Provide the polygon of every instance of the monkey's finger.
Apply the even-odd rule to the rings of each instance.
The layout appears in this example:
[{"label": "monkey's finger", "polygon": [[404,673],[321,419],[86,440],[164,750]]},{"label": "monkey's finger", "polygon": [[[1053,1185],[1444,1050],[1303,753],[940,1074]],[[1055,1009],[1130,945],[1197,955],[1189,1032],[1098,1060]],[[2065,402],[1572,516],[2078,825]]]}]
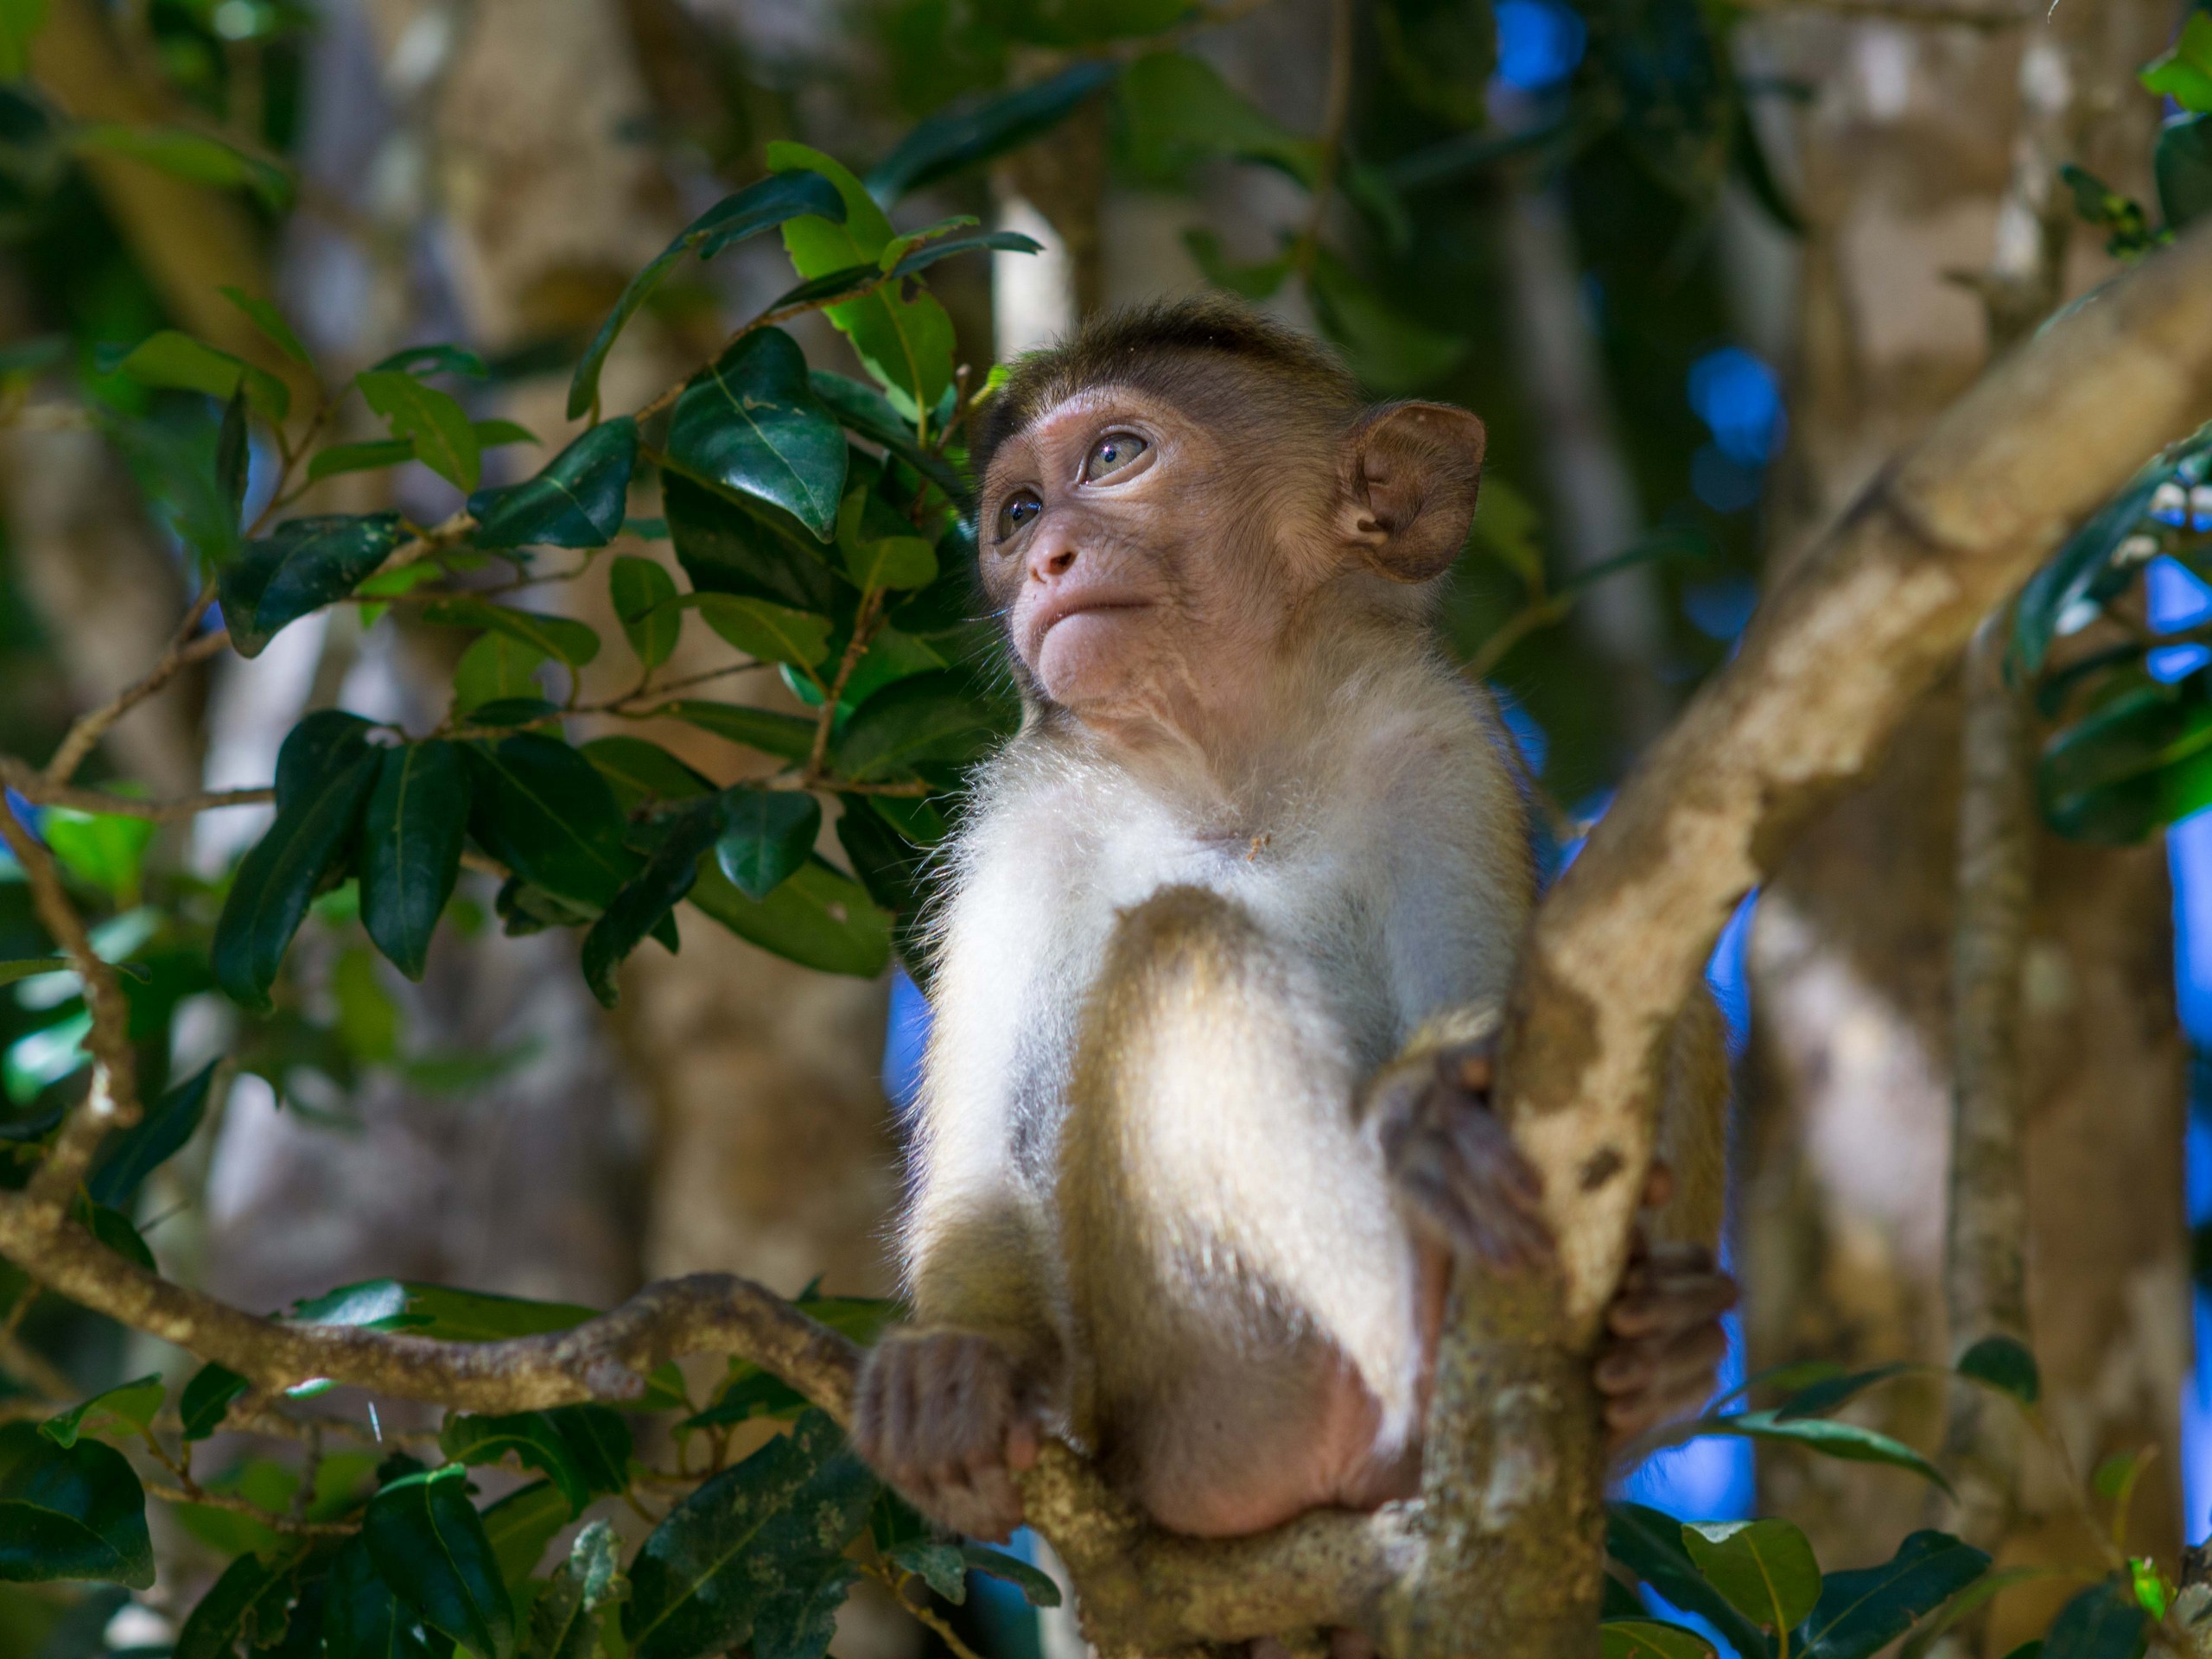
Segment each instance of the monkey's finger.
[{"label": "monkey's finger", "polygon": [[1710,1324],[1666,1343],[1650,1342],[1619,1344],[1605,1352],[1594,1370],[1594,1381],[1601,1394],[1624,1395],[1641,1391],[1671,1392],[1700,1377],[1708,1376],[1726,1355],[1726,1333],[1716,1324]]},{"label": "monkey's finger", "polygon": [[1662,1160],[1654,1160],[1648,1174],[1643,1198],[1643,1207],[1654,1209],[1662,1207],[1672,1198],[1675,1189],[1675,1180],[1671,1167]]},{"label": "monkey's finger", "polygon": [[1739,1296],[1737,1283],[1730,1275],[1715,1274],[1631,1290],[1617,1298],[1607,1311],[1607,1327],[1618,1338],[1637,1340],[1685,1331],[1713,1320],[1735,1305]]},{"label": "monkey's finger", "polygon": [[1551,1241],[1540,1222],[1507,1210],[1471,1203],[1464,1189],[1433,1161],[1416,1159],[1397,1172],[1401,1191],[1418,1218],[1460,1258],[1478,1261],[1497,1272],[1515,1272],[1542,1265],[1554,1256]]}]

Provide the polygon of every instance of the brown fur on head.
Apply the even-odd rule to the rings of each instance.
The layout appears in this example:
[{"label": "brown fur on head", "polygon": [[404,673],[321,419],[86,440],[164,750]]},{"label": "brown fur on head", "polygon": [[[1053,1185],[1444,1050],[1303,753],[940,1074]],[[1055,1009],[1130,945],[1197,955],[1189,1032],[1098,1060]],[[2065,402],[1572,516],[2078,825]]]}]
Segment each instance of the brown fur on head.
[{"label": "brown fur on head", "polygon": [[1007,626],[1018,676],[1034,702],[1066,708],[1094,729],[1170,729],[1216,741],[1249,734],[1296,642],[1313,640],[1315,616],[1357,611],[1409,617],[1406,603],[1382,596],[1390,586],[1421,588],[1447,569],[1464,541],[1475,502],[1483,447],[1482,424],[1466,411],[1425,403],[1366,406],[1352,378],[1329,348],[1223,296],[1118,312],[1090,324],[1063,345],[1022,358],[984,415],[976,436],[981,581]]}]

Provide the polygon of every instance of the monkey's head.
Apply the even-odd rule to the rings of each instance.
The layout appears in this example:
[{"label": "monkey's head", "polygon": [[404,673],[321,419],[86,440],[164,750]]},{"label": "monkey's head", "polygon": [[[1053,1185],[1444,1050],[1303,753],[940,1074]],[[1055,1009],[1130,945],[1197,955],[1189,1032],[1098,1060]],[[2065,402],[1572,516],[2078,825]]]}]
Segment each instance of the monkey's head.
[{"label": "monkey's head", "polygon": [[1030,696],[1090,719],[1218,712],[1267,686],[1270,671],[1332,614],[1418,612],[1421,589],[1448,569],[1466,537],[1478,492],[1484,429],[1470,412],[1436,404],[1366,404],[1354,379],[1325,347],[1229,300],[1212,298],[1115,314],[1086,327],[1066,343],[1022,358],[982,417],[976,435],[980,573]]}]

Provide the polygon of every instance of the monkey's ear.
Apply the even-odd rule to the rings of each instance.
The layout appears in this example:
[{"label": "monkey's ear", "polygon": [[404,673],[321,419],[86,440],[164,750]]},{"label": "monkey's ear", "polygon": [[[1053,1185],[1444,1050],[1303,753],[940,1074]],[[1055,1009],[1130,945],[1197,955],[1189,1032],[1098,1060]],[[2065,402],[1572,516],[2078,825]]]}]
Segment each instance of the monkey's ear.
[{"label": "monkey's ear", "polygon": [[1466,541],[1477,499],[1486,436],[1482,421],[1465,410],[1439,404],[1402,403],[1379,407],[1363,418],[1346,437],[1342,529],[1345,539],[1377,573],[1408,583],[1427,581],[1448,569]]}]

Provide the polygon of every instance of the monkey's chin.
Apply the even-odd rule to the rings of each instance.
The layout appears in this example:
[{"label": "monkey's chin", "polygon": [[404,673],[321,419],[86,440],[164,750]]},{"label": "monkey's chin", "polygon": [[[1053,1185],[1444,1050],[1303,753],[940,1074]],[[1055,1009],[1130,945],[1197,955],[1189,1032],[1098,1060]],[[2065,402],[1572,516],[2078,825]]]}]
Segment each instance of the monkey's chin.
[{"label": "monkey's chin", "polygon": [[1116,702],[1128,694],[1137,667],[1139,631],[1144,625],[1144,607],[1129,606],[1080,612],[1060,620],[1046,632],[1033,668],[1041,686],[1053,701],[1079,712],[1087,704]]}]

